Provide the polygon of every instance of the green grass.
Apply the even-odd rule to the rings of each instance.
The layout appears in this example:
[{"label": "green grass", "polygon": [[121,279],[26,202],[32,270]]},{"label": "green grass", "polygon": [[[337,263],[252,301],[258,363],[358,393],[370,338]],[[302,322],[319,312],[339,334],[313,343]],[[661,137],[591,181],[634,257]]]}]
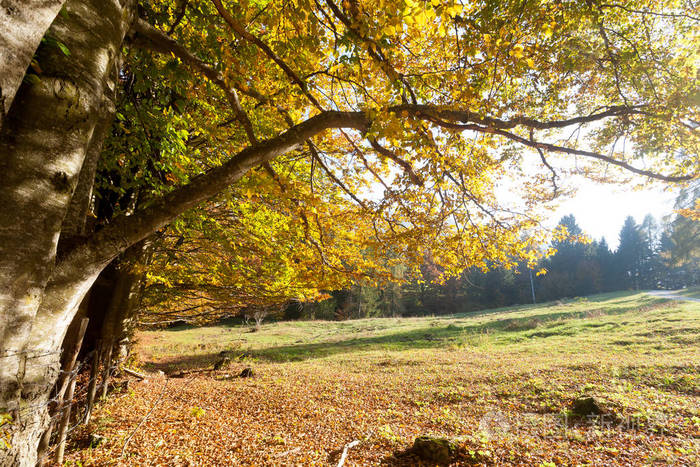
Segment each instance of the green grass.
[{"label": "green grass", "polygon": [[[348,465],[417,466],[416,459],[396,456],[411,446],[416,437],[428,434],[458,439],[467,453],[478,451],[482,465],[700,465],[697,446],[700,421],[700,303],[674,301],[642,293],[616,293],[531,306],[521,306],[453,316],[362,320],[339,322],[317,321],[267,323],[256,333],[243,326],[216,326],[140,332],[137,352],[147,370],[211,369],[221,350],[231,350],[243,356],[219,371],[194,372],[181,378],[165,378],[154,374],[147,380],[130,384],[130,393],[110,398],[96,409],[94,424],[82,433],[85,440],[95,429],[109,440],[95,449],[78,447],[69,454],[69,461],[86,465],[111,465],[122,453],[125,437],[140,425],[123,459],[133,465],[171,465],[174,458],[190,465],[335,465],[343,446],[352,440],[363,440],[349,453]],[[575,398],[592,396],[603,408],[608,422],[569,418]],[[253,378],[235,378],[246,366],[254,369]],[[475,459],[467,456],[457,465],[472,465]],[[492,425],[494,415],[507,425]],[[148,423],[139,424],[153,411]]]},{"label": "green grass", "polygon": [[697,287],[692,287],[678,291],[677,294],[685,297],[696,298],[700,299],[700,286],[695,286]]},{"label": "green grass", "polygon": [[407,352],[420,349],[463,348],[469,347],[496,351],[537,352],[554,347],[562,355],[585,352],[594,347],[598,353],[635,352],[644,354],[684,352],[688,346],[700,346],[700,304],[675,302],[639,293],[613,293],[538,305],[521,306],[450,316],[412,318],[377,318],[347,321],[301,321],[264,324],[259,332],[251,332],[247,326],[217,326],[141,332],[140,352],[149,367],[167,370],[200,367],[212,364],[221,350],[232,350],[258,361],[276,362],[299,361],[375,351]]}]

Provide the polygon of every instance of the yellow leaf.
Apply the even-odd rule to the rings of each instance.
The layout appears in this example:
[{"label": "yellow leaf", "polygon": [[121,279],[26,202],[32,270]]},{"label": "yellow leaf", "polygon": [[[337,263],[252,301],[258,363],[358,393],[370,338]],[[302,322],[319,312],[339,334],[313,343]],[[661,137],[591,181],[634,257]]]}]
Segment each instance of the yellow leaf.
[{"label": "yellow leaf", "polygon": [[511,49],[510,54],[516,58],[522,58],[524,55],[524,48],[522,45],[518,44]]}]

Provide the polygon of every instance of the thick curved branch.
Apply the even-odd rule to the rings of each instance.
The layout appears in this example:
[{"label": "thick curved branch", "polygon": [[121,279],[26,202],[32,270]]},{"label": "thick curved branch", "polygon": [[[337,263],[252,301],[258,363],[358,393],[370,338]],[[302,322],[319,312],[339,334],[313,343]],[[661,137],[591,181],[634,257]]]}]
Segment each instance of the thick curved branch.
[{"label": "thick curved branch", "polygon": [[104,264],[134,243],[144,238],[154,231],[165,226],[180,214],[222,191],[245,175],[249,170],[274,158],[297,148],[307,140],[327,129],[336,128],[350,128],[362,131],[367,129],[367,117],[361,112],[327,111],[309,119],[302,123],[275,137],[242,150],[223,165],[194,178],[190,182],[155,200],[151,204],[129,216],[120,217],[66,254],[59,269],[81,268],[87,265]]},{"label": "thick curved branch", "polygon": [[583,156],[600,160],[623,168],[633,173],[668,182],[680,182],[694,179],[698,175],[668,176],[637,168],[625,162],[595,152],[566,147],[527,139],[510,132],[496,128],[485,127],[474,124],[458,124],[442,121],[434,122],[446,128],[465,130],[470,130],[483,133],[495,134],[500,135],[534,149]]},{"label": "thick curved branch", "polygon": [[419,118],[428,117],[433,117],[452,122],[475,123],[490,127],[502,129],[510,129],[521,126],[539,130],[564,128],[569,126],[593,122],[609,118],[644,113],[640,110],[640,106],[612,106],[604,111],[563,120],[542,121],[524,116],[518,116],[505,120],[481,115],[466,110],[441,108],[436,106],[404,104],[389,108],[389,111],[399,114],[406,112]]},{"label": "thick curved branch", "polygon": [[[180,58],[195,70],[203,74],[224,91],[229,98],[229,102],[236,112],[237,118],[243,125],[252,144],[257,143],[250,121],[240,105],[237,95],[226,83],[223,76],[203,61],[194,55],[176,41],[144,21],[139,19],[134,28],[137,34],[134,38],[134,44],[160,53],[171,53]],[[318,162],[335,183],[362,207],[366,210],[366,205],[353,193],[326,167],[312,143],[306,141],[313,158]],[[290,128],[295,125],[287,111],[276,105],[278,111]],[[270,103],[269,99],[254,91],[250,96],[262,103]],[[272,168],[267,164],[263,164],[265,170],[271,173]]]},{"label": "thick curved branch", "polygon": [[[184,211],[217,194],[242,177],[252,168],[294,149],[322,131],[333,128],[352,128],[364,132],[369,128],[370,121],[364,112],[325,111],[293,127],[278,136],[246,148],[223,165],[193,179],[187,184],[154,201],[148,206],[129,216],[120,217],[66,254],[57,266],[58,276],[62,270],[67,277],[69,270],[104,264],[133,244],[166,225]],[[596,153],[529,140],[504,130],[521,124],[533,128],[559,128],[577,123],[586,122],[636,112],[633,108],[614,107],[598,114],[561,121],[542,122],[520,116],[509,121],[475,115],[468,111],[447,110],[429,106],[405,104],[387,109],[391,112],[405,112],[407,117],[422,119],[453,130],[470,130],[501,135],[519,143],[537,149],[580,155],[597,159],[616,165],[638,174],[670,182],[676,182],[690,179],[695,176],[667,176],[636,168],[624,162]],[[221,75],[174,41],[140,20],[136,25],[137,33],[148,39],[150,48],[163,52],[175,50],[180,58],[224,89],[228,88]],[[392,152],[371,141],[372,146],[381,154],[392,159],[409,173],[414,182],[420,181],[407,162],[397,158]],[[466,121],[478,122],[469,124],[457,123]]]},{"label": "thick curved branch", "polygon": [[[387,111],[430,121],[444,127],[463,130],[468,129],[484,133],[496,133],[531,147],[596,158],[624,168],[635,173],[664,181],[675,182],[693,179],[694,175],[674,177],[662,175],[639,169],[621,161],[596,153],[531,141],[508,132],[498,132],[521,126],[533,129],[558,129],[602,120],[606,118],[638,114],[644,114],[641,106],[612,106],[603,111],[584,116],[575,117],[570,119],[543,121],[523,116],[517,116],[507,120],[479,115],[468,110],[448,109],[428,105],[414,104],[404,104],[391,107]],[[174,40],[144,21],[137,20],[134,27],[137,33],[135,40],[136,44],[161,53],[173,53],[194,69],[210,79],[225,92],[239,119],[243,124],[249,137],[254,136],[249,120],[243,111],[234,90],[227,85],[222,75]],[[372,146],[381,154],[391,158],[409,172],[412,180],[416,182],[417,178],[409,165],[384,148],[375,146],[375,141]],[[269,103],[269,99],[250,89],[247,93],[262,103]],[[292,124],[287,113],[279,108],[288,124]],[[464,125],[472,122],[478,125]]]}]

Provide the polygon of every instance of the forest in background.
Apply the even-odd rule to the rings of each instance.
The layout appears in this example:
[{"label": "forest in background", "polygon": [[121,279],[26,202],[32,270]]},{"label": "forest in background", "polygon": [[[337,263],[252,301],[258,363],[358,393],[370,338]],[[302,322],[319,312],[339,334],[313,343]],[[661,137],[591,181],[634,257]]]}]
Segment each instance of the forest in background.
[{"label": "forest in background", "polygon": [[[416,280],[404,285],[389,284],[379,287],[357,285],[350,289],[332,292],[332,298],[325,301],[307,305],[301,310],[292,306],[283,318],[340,319],[391,316],[419,316],[453,314],[527,303],[537,303],[620,290],[676,289],[698,285],[700,281],[698,232],[697,225],[682,217],[668,223],[658,223],[652,215],[647,215],[640,225],[630,215],[619,232],[619,246],[612,252],[604,238],[586,243],[568,240],[555,242],[556,254],[540,262],[537,270],[531,270],[522,262],[513,270],[497,267],[485,272],[477,268],[472,268],[442,284]],[[560,222],[571,233],[577,235],[585,234],[577,224],[573,214],[562,218]],[[431,274],[426,266],[426,277]],[[537,274],[542,270],[546,270],[546,274]]]},{"label": "forest in background", "polygon": [[[549,245],[555,253],[539,261],[536,267],[531,269],[526,262],[518,262],[512,267],[493,265],[486,271],[476,267],[465,270],[462,274],[440,281],[441,269],[429,260],[424,261],[419,276],[399,281],[370,284],[357,283],[345,289],[328,291],[326,299],[304,302],[295,297],[267,307],[241,306],[232,310],[224,295],[212,293],[212,299],[181,308],[181,314],[174,314],[170,303],[188,297],[189,289],[175,286],[164,288],[158,284],[146,287],[141,319],[163,325],[176,325],[224,319],[240,315],[245,319],[270,320],[322,319],[337,320],[384,317],[441,315],[461,313],[520,304],[537,303],[620,290],[679,289],[700,284],[700,227],[696,221],[680,215],[670,215],[658,221],[649,213],[639,225],[632,216],[627,217],[618,235],[619,243],[612,251],[604,238],[591,240],[578,224],[574,215],[570,214],[560,220],[558,227],[567,231],[569,236]],[[700,185],[696,184],[680,192],[673,208],[681,211],[691,205],[700,195]],[[230,289],[230,284],[210,285],[210,291]],[[400,278],[406,269],[395,266],[395,275]],[[168,303],[164,310],[161,303]],[[155,264],[163,264],[156,258]]]}]

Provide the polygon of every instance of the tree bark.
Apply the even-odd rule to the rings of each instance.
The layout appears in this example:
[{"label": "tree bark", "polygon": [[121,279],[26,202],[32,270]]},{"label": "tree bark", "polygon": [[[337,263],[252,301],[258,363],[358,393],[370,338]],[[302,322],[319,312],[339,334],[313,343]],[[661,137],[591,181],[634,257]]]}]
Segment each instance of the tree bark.
[{"label": "tree bark", "polygon": [[86,156],[80,171],[75,189],[62,225],[60,240],[66,240],[70,241],[71,237],[85,235],[86,221],[90,205],[97,168],[104,141],[113,121],[115,110],[110,99],[105,99],[104,106],[109,106],[98,120],[87,148]]},{"label": "tree bark", "polygon": [[[122,4],[116,0],[69,0],[66,6],[67,14],[58,16],[49,33],[72,50],[69,58],[56,48],[38,51],[44,72],[38,84],[25,83],[20,90],[0,136],[0,194],[5,208],[0,213],[0,326],[2,364],[0,368],[0,413],[9,413],[13,422],[0,428],[9,435],[11,448],[0,453],[0,463],[30,465],[34,463],[37,443],[47,421],[45,405],[58,373],[60,344],[79,304],[103,268],[120,253],[171,221],[179,214],[216,194],[245,175],[251,168],[293,149],[325,129],[339,127],[364,129],[368,122],[362,112],[324,112],[276,137],[243,150],[222,166],[196,178],[134,214],[119,218],[56,260],[57,241],[91,141],[111,74],[115,72],[116,59],[131,19],[132,3]],[[19,410],[23,406],[36,406],[37,410]]]},{"label": "tree bark", "polygon": [[[137,267],[150,249],[151,243],[145,240],[133,246],[106,268],[102,272],[93,285],[90,293],[91,299],[88,305],[88,311],[93,327],[92,333],[88,338],[87,346],[94,349],[96,353],[92,363],[89,387],[88,386],[84,424],[89,422],[98,392],[102,395],[108,381],[105,375],[112,362],[121,359],[120,345],[131,331],[132,318],[138,303],[141,290],[140,284],[143,274]],[[99,376],[101,372],[103,376],[100,385]]]},{"label": "tree bark", "polygon": [[[116,74],[115,63],[132,16],[133,2],[89,0],[69,0],[66,4],[66,12],[56,17],[48,33],[68,48],[70,57],[54,46],[42,46],[37,53],[43,72],[38,82],[22,84],[4,121],[0,138],[0,198],[3,202],[0,218],[0,340],[0,412],[9,414],[13,421],[0,428],[0,435],[8,437],[10,448],[0,450],[0,465],[34,465],[39,437],[46,427],[48,397],[58,374],[60,347],[69,322],[45,319],[56,311],[46,300],[46,287],[51,276],[54,296],[64,280],[64,304],[72,308],[73,314],[88,288],[85,281],[66,281],[66,277],[53,274],[58,238],[95,126],[110,75]],[[3,79],[14,74],[24,75],[26,66],[0,72]],[[31,1],[21,9],[29,9],[32,5],[53,3]],[[92,270],[80,276],[94,279],[96,271]],[[9,32],[2,30],[2,37],[5,41]],[[30,38],[23,37],[18,39],[29,44]],[[44,319],[36,319],[40,310]],[[47,32],[44,26],[39,38]]]},{"label": "tree bark", "polygon": [[[76,375],[74,372],[78,355],[80,352],[89,319],[84,317],[80,321],[79,327],[77,333],[73,332],[72,341],[68,348],[69,353],[64,356],[64,362],[61,376],[59,378],[56,385],[56,393],[54,409],[50,410],[50,414],[60,413],[68,394],[69,385],[74,384]],[[48,449],[49,444],[54,424],[51,422],[42,437],[38,448],[37,455],[40,464],[42,462],[42,458]],[[72,393],[69,398],[72,399]]]},{"label": "tree bark", "polygon": [[[69,244],[57,259],[58,236],[79,232],[94,172],[91,148],[99,148],[103,136],[98,124],[109,86],[118,71],[118,56],[135,10],[135,0],[67,0],[64,14],[57,15],[63,0],[2,0],[0,43],[0,196],[3,203],[0,215],[0,414],[12,416],[12,423],[0,427],[0,438],[9,439],[10,449],[0,450],[0,465],[34,465],[37,441],[45,426],[48,397],[58,374],[60,345],[79,304],[105,266],[132,245],[171,222],[176,216],[229,187],[254,167],[294,149],[322,131],[332,128],[367,129],[370,122],[365,112],[324,111],[277,136],[244,149],[221,166],[191,180],[129,216],[121,216],[90,237]],[[561,128],[571,125],[638,113],[635,107],[612,107],[601,113],[562,121],[544,122],[518,117],[511,120],[488,118],[466,111],[441,110],[427,106],[406,104],[388,109],[431,122],[452,131],[470,130],[499,135],[528,147],[599,159],[643,175],[669,181],[687,180],[693,176],[663,176],[633,167],[624,162],[595,153],[530,140],[508,131],[517,126],[534,129]],[[160,36],[156,29],[139,22],[139,32],[155,50],[171,50],[190,66],[209,77],[216,85],[226,87],[222,77],[195,56]],[[69,56],[54,45],[41,46],[36,54],[43,70],[38,81],[20,83],[27,67],[52,17],[56,17],[48,34],[70,50]],[[231,89],[224,89],[234,108],[236,97]],[[284,64],[266,48],[266,53],[286,71]],[[379,153],[393,157],[374,142]]]},{"label": "tree bark", "polygon": [[34,54],[38,47],[42,38],[66,0],[3,0],[0,10],[0,22],[3,26],[0,30],[0,129],[2,129],[4,118],[9,111],[16,93],[20,86]]},{"label": "tree bark", "polygon": [[103,265],[135,243],[168,224],[180,214],[214,196],[239,180],[252,168],[297,148],[310,138],[328,129],[339,128],[366,129],[369,122],[363,112],[326,111],[311,118],[270,139],[242,150],[221,166],[192,179],[189,183],[180,187],[150,203],[148,207],[141,209],[129,216],[121,216],[69,252],[58,266],[67,270],[80,269],[94,265]]}]

